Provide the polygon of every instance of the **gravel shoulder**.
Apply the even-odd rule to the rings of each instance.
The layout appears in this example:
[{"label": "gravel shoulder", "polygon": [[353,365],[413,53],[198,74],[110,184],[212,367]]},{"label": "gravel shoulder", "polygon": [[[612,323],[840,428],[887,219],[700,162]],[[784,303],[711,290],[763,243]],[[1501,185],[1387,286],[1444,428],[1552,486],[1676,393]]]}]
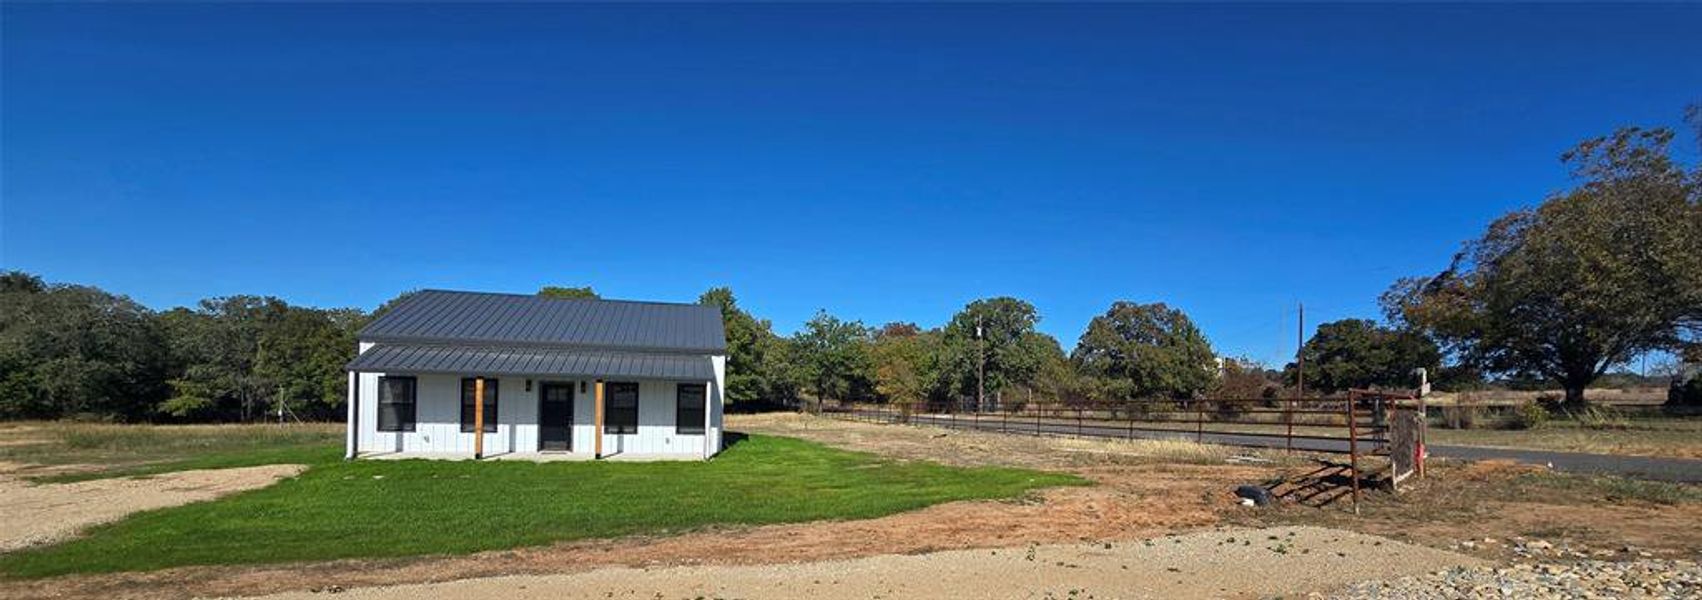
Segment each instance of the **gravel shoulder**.
[{"label": "gravel shoulder", "polygon": [[[1312,527],[1279,527],[1258,529],[1226,529],[1121,542],[1099,542],[948,551],[914,555],[884,555],[844,560],[769,565],[599,569],[575,574],[500,577],[346,590],[340,598],[415,600],[437,598],[545,599],[726,597],[787,599],[804,597],[830,599],[973,597],[983,598],[1187,598],[1261,597],[1333,590],[1357,581],[1417,575],[1452,568],[1484,566],[1485,561],[1459,554],[1344,531]],[[318,590],[267,596],[279,600],[305,600],[325,597]]]},{"label": "gravel shoulder", "polygon": [[117,520],[131,513],[207,500],[231,493],[268,486],[279,480],[299,473],[306,468],[300,465],[270,465],[244,468],[174,472],[142,478],[114,478],[62,484],[36,484],[0,474],[0,552],[8,552],[32,546],[49,544],[69,538],[87,527]]},{"label": "gravel shoulder", "polygon": [[1423,600],[1445,600],[1457,598],[1543,598],[1566,599],[1609,598],[1683,599],[1702,597],[1702,566],[1687,560],[1642,560],[1627,562],[1587,560],[1564,564],[1537,564],[1524,563],[1503,567],[1459,567],[1426,575],[1354,584],[1330,597],[1334,600],[1374,600],[1388,598]]}]

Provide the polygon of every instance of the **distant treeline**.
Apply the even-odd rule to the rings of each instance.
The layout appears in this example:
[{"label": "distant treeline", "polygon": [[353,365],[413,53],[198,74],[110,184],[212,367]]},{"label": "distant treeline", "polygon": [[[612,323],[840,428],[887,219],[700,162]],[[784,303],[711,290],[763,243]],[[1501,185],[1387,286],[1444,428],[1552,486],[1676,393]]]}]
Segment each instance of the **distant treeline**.
[{"label": "distant treeline", "polygon": [[[332,420],[342,418],[346,392],[344,365],[355,355],[357,330],[406,294],[373,310],[304,308],[267,295],[208,298],[191,307],[156,312],[126,297],[89,286],[47,282],[35,275],[14,271],[0,274],[0,418],[73,418],[132,421],[196,422],[277,419]],[[1272,395],[1282,384],[1283,375],[1246,360],[1220,359],[1188,316],[1162,304],[1117,303],[1091,323],[1072,353],[1066,354],[1057,340],[1034,329],[1041,316],[1032,304],[1009,296],[973,301],[942,326],[926,329],[906,322],[870,327],[820,312],[792,337],[775,334],[769,321],[756,318],[739,306],[730,288],[705,291],[698,301],[722,309],[729,343],[728,399],[736,404],[796,406],[808,401],[942,402],[976,397],[1060,400],[1075,399]],[[1436,361],[1435,349],[1418,342],[1412,351],[1381,352],[1352,371],[1307,368],[1314,390],[1328,391],[1349,386],[1408,385],[1413,361]],[[1390,332],[1372,323],[1354,321],[1339,328],[1326,324],[1320,348],[1338,354],[1363,353]],[[545,287],[539,295],[570,298],[598,297],[590,288]]]},{"label": "distant treeline", "polygon": [[323,309],[295,306],[269,296],[231,296],[203,300],[194,307],[155,312],[128,298],[89,286],[46,283],[35,275],[14,271],[0,275],[0,417],[13,419],[73,417],[131,421],[229,421],[258,419],[281,406],[300,419],[340,418],[346,387],[342,367],[355,353],[354,335],[370,315],[360,309]]},{"label": "distant treeline", "polygon": [[[792,336],[776,335],[770,322],[745,312],[728,287],[706,291],[698,301],[722,309],[729,347],[728,400],[746,406],[809,406],[817,402],[970,403],[979,393],[1004,407],[1029,401],[1074,402],[1162,398],[1255,398],[1292,394],[1298,370],[1293,362],[1276,371],[1251,360],[1218,356],[1187,314],[1163,304],[1116,303],[1090,323],[1071,352],[1035,328],[1041,317],[1032,304],[1009,296],[972,301],[943,325],[930,328],[899,322],[873,327],[820,312]],[[0,418],[79,419],[170,422],[244,421],[277,419],[330,420],[342,419],[346,394],[345,364],[355,355],[355,332],[406,294],[369,312],[353,308],[328,309],[294,306],[271,296],[235,296],[206,299],[192,307],[155,312],[127,298],[89,286],[47,283],[37,276],[16,271],[0,274]],[[1358,318],[1322,324],[1304,347],[1308,395],[1368,387],[1411,388],[1415,365],[1432,369],[1444,390],[1485,386],[1478,372],[1461,366],[1443,367],[1440,348],[1423,335]],[[597,298],[590,288],[545,287],[539,295],[570,298]],[[1666,380],[1617,375],[1608,377],[1621,385]],[[1535,385],[1534,381],[1514,380],[1515,387]]]}]

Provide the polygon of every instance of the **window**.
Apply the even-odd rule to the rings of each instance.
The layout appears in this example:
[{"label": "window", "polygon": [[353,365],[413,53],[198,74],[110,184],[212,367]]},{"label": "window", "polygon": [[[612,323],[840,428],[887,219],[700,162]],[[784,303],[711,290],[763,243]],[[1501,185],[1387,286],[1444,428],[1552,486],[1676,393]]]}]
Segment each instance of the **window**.
[{"label": "window", "polygon": [[395,432],[416,430],[416,381],[414,377],[380,377],[378,383],[377,423],[378,431]]},{"label": "window", "polygon": [[706,384],[691,384],[683,383],[677,385],[676,434],[700,435],[704,433]]},{"label": "window", "polygon": [[[474,432],[475,420],[475,392],[476,378],[463,378],[461,382],[460,432],[469,433]],[[498,397],[498,380],[486,377],[484,385],[485,398],[484,403],[484,432],[489,433],[497,432]]]},{"label": "window", "polygon": [[606,399],[605,432],[611,434],[638,434],[638,418],[639,384],[634,382],[611,382],[606,384]]}]

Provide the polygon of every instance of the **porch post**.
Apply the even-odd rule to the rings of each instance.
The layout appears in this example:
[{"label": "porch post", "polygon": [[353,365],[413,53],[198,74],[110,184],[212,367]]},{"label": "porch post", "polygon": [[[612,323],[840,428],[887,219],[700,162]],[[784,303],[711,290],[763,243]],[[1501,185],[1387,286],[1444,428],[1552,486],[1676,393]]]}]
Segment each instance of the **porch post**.
[{"label": "porch post", "polygon": [[595,382],[594,397],[594,458],[600,459],[602,454],[604,423],[604,381],[598,378]]},{"label": "porch post", "polygon": [[706,381],[704,397],[703,458],[707,460],[711,455],[711,438],[713,433],[711,428],[712,418],[711,420],[712,409],[710,401],[713,396],[712,388],[715,381]]},{"label": "porch post", "polygon": [[346,423],[347,427],[345,460],[353,460],[358,455],[359,431],[359,373],[352,370],[348,372],[347,411]]},{"label": "porch post", "polygon": [[474,390],[475,400],[474,431],[475,435],[474,444],[474,456],[476,460],[482,458],[483,442],[484,408],[484,396],[485,382],[483,377],[476,377]]}]

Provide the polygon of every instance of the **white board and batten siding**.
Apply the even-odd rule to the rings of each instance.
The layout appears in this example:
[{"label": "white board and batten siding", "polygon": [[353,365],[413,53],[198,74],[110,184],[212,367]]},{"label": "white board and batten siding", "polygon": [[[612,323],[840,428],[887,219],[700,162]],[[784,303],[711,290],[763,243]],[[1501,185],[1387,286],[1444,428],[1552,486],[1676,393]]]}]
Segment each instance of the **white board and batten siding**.
[{"label": "white board and batten siding", "polygon": [[[722,449],[723,398],[720,382],[725,380],[725,357],[712,356],[716,382],[639,381],[638,430],[636,434],[604,434],[603,452],[605,457],[635,456],[708,457]],[[358,434],[360,454],[405,453],[455,455],[472,455],[475,433],[460,430],[461,379],[477,374],[457,375],[424,374],[412,375],[416,380],[416,423],[414,431],[392,432],[377,430],[379,380],[383,373],[360,373],[358,377]],[[531,390],[527,389],[527,378],[519,377],[486,378],[498,382],[498,403],[495,432],[484,433],[484,455],[539,453],[538,416],[541,383],[570,383],[575,391],[571,453],[588,457],[594,454],[594,380],[531,379]],[[708,384],[707,443],[704,434],[679,434],[676,429],[678,383]]]}]

